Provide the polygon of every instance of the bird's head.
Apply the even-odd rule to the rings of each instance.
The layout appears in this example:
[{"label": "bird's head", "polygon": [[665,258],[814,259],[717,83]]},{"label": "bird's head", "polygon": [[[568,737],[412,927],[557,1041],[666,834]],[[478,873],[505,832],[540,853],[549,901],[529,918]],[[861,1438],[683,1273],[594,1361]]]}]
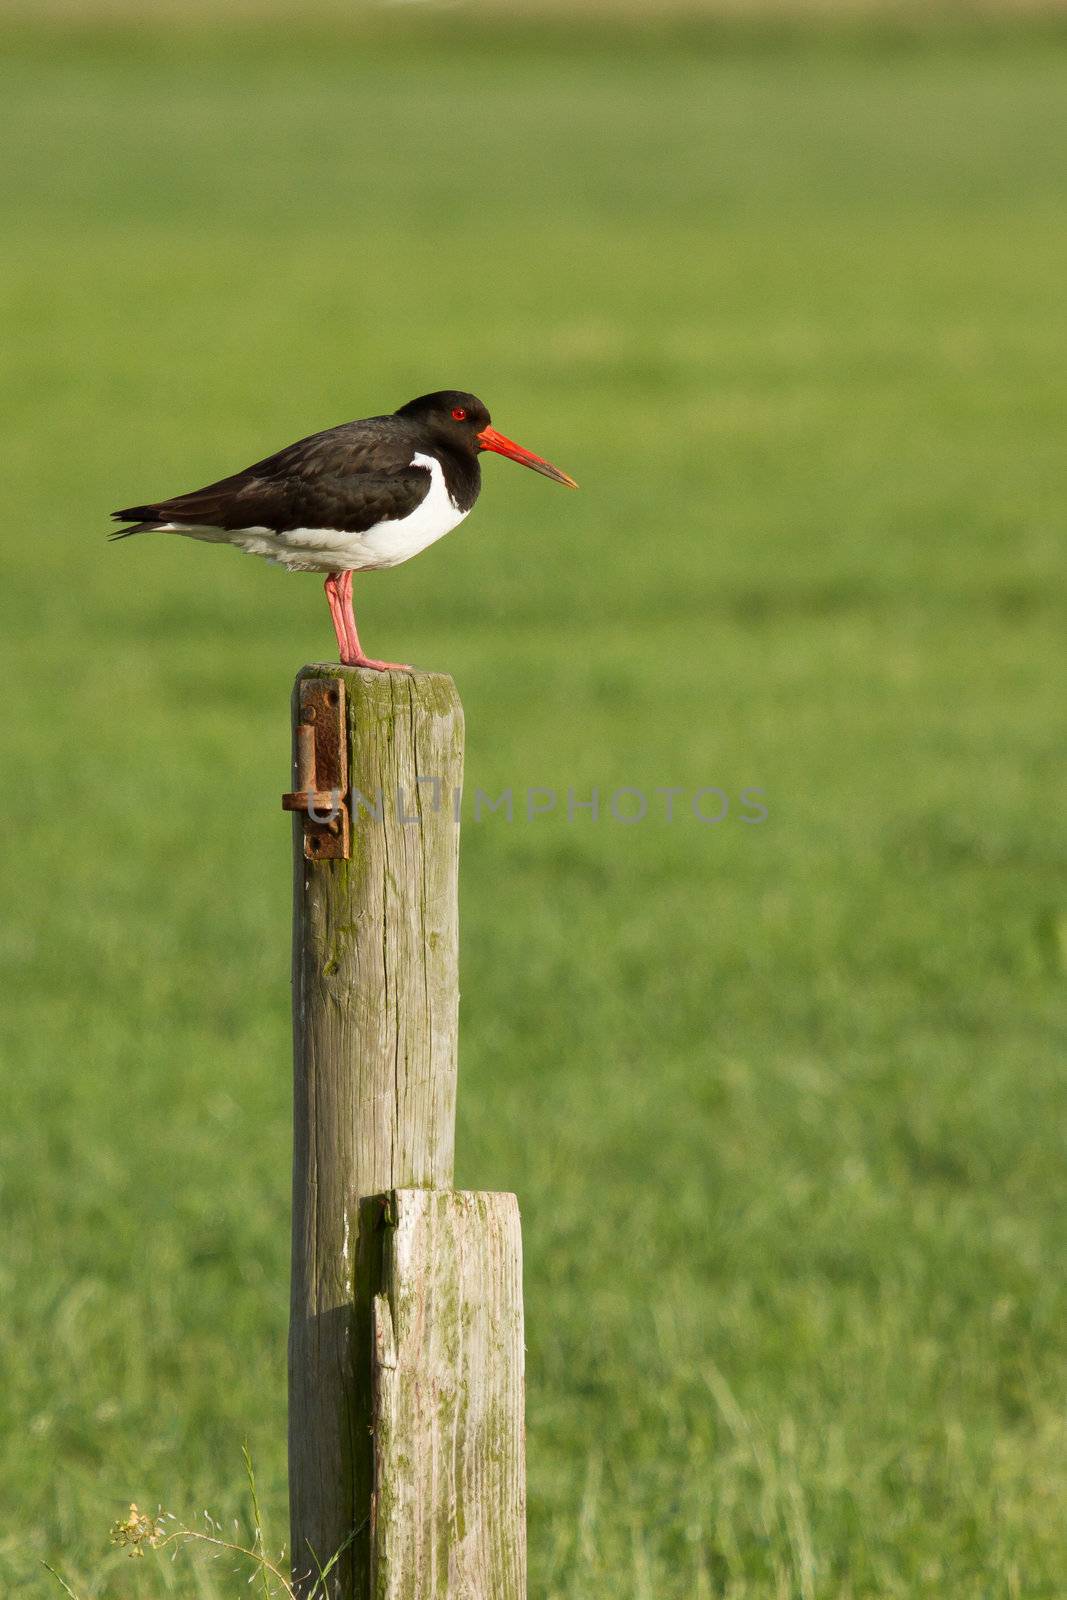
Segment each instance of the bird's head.
[{"label": "bird's head", "polygon": [[492,427],[488,410],[476,396],[462,391],[439,391],[416,399],[399,408],[397,415],[419,422],[444,446],[476,455],[484,450],[499,453],[569,487],[578,488],[577,482],[547,461],[499,433]]}]

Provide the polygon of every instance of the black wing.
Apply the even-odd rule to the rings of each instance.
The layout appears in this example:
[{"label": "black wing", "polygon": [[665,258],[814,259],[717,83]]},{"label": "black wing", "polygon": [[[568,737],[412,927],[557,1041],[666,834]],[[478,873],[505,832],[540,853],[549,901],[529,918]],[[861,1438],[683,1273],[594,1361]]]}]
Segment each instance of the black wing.
[{"label": "black wing", "polygon": [[326,527],[359,533],[384,520],[403,519],[426,497],[431,481],[428,468],[412,466],[413,442],[396,417],[382,417],[346,424],[311,435],[233,475],[190,493],[112,513],[116,521],[137,522],[140,526],[122,530],[118,537],[169,522],[234,530],[257,525],[281,532],[300,527]]}]

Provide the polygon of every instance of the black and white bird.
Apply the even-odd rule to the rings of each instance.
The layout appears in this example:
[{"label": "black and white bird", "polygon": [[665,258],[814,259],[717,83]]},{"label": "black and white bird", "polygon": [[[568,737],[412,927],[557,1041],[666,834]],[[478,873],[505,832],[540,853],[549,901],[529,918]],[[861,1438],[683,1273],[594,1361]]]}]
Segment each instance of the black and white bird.
[{"label": "black and white bird", "polygon": [[386,670],[405,666],[368,657],[360,645],[352,604],[352,572],[387,568],[406,561],[457,527],[471,511],[481,489],[479,453],[492,450],[576,489],[573,478],[494,430],[486,406],[471,393],[447,390],[420,397],[391,414],[354,421],[310,435],[242,471],[192,492],[114,512],[116,521],[135,523],[112,536],[118,538],[152,530],[230,545],[297,571],[322,573],[342,663]]}]

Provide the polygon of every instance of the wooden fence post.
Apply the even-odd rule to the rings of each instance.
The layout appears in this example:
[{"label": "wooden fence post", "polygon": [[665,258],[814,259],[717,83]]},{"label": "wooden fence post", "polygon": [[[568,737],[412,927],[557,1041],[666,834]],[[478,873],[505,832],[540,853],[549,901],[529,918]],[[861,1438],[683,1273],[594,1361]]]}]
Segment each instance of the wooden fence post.
[{"label": "wooden fence post", "polygon": [[295,791],[285,801],[295,811],[312,799],[312,818],[330,815],[329,790],[348,789],[348,813],[319,825],[294,816],[294,1137],[289,1439],[292,1570],[297,1594],[310,1596],[319,1570],[342,1550],[316,1595],[331,1600],[519,1600],[525,1595],[520,1248],[514,1197],[457,1195],[452,1191],[458,1020],[458,794],[462,780],[463,711],[450,677],[322,665],[302,669],[293,693]]}]

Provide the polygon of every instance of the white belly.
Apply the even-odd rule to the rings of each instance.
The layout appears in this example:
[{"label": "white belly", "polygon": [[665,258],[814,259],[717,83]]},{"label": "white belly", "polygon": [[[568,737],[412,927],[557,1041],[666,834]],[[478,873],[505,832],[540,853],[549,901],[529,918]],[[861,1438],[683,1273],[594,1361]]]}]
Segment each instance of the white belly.
[{"label": "white belly", "polygon": [[457,508],[448,493],[441,465],[435,458],[416,452],[410,465],[429,468],[431,478],[429,490],[420,504],[404,518],[379,523],[361,532],[316,528],[299,528],[281,532],[258,526],[229,530],[176,523],[167,523],[163,529],[210,542],[228,543],[250,554],[262,556],[295,571],[335,572],[386,568],[405,562],[458,526],[468,513]]}]

